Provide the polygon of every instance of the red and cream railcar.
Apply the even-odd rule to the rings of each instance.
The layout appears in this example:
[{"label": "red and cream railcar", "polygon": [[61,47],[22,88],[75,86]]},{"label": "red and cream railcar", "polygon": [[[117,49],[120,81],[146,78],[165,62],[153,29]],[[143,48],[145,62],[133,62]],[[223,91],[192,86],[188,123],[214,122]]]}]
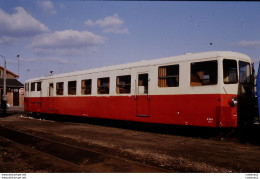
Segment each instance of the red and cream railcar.
[{"label": "red and cream railcar", "polygon": [[63,115],[80,116],[144,122],[169,124],[199,126],[210,127],[237,127],[239,117],[246,111],[248,99],[252,92],[251,84],[252,70],[252,60],[247,56],[240,53],[225,51],[214,51],[163,58],[152,60],[145,60],[138,62],[69,73],[31,79],[25,82],[25,111],[38,113],[59,114]]}]

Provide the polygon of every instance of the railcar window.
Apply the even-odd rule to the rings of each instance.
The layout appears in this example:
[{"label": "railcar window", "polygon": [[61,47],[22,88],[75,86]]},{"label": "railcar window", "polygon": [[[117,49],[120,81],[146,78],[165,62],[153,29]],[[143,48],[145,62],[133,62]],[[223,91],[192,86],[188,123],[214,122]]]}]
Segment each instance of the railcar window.
[{"label": "railcar window", "polygon": [[138,94],[147,94],[148,92],[148,74],[139,74],[138,77]]},{"label": "railcar window", "polygon": [[224,79],[224,83],[227,84],[234,84],[238,82],[237,71],[237,61],[235,60],[224,59],[223,61],[223,65]]},{"label": "railcar window", "polygon": [[211,85],[217,84],[217,61],[215,60],[213,61],[199,62],[191,63],[191,80],[190,82],[191,86]]},{"label": "railcar window", "polygon": [[25,90],[26,92],[29,91],[29,83],[26,83],[25,86]]},{"label": "railcar window", "polygon": [[178,87],[179,85],[179,65],[171,65],[169,66],[165,66],[159,67],[158,72],[158,86],[161,87]]},{"label": "railcar window", "polygon": [[68,95],[76,95],[76,85],[77,85],[76,81],[69,81],[68,84]]},{"label": "railcar window", "polygon": [[63,95],[64,87],[64,82],[60,82],[56,83],[56,95]]},{"label": "railcar window", "polygon": [[35,91],[35,83],[31,83],[31,91]]},{"label": "railcar window", "polygon": [[86,79],[88,80],[82,80],[81,83],[81,94],[86,95],[90,95],[91,94],[92,80],[90,79]]},{"label": "railcar window", "polygon": [[98,94],[109,94],[109,80],[110,82],[109,77],[105,77],[107,78],[98,78],[97,84],[98,90]]},{"label": "railcar window", "polygon": [[125,76],[117,76],[117,84],[116,82],[117,88],[117,94],[129,94],[131,91],[131,75],[127,75]]},{"label": "railcar window", "polygon": [[41,82],[37,82],[37,91],[41,91]]},{"label": "railcar window", "polygon": [[49,96],[53,96],[53,93],[54,87],[53,83],[50,83],[49,86]]},{"label": "railcar window", "polygon": [[250,73],[251,73],[250,67],[250,63],[247,62],[239,61],[239,82],[244,84],[246,83],[250,83],[251,81],[251,77]]}]

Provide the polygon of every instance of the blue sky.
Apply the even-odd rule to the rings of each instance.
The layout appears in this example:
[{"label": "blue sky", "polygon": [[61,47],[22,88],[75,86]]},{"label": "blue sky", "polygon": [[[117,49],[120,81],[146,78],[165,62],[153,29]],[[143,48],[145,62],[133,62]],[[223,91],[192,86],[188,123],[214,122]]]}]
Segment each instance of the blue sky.
[{"label": "blue sky", "polygon": [[[258,64],[260,60],[260,2],[171,2],[145,1],[141,2],[135,1],[77,1],[63,0],[51,1],[17,0],[8,1],[0,0],[0,54],[7,59],[7,68],[15,73],[18,73],[17,55],[20,54],[20,81],[23,82],[29,78],[48,75],[51,70],[56,74],[130,62],[184,54],[188,52],[196,52],[222,50],[228,50],[240,52],[247,54]],[[3,66],[3,60],[0,59],[0,65]]]}]

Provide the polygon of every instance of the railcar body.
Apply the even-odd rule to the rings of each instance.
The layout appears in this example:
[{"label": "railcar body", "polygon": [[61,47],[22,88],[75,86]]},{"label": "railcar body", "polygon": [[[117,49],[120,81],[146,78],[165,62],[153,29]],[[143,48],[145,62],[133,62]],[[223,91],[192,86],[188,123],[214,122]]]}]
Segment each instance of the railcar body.
[{"label": "railcar body", "polygon": [[238,127],[238,122],[248,117],[250,105],[250,98],[252,94],[252,62],[249,57],[241,53],[225,51],[212,51],[150,60],[145,60],[138,62],[69,73],[49,76],[31,79],[25,82],[25,101],[24,105],[25,111],[39,113],[55,114],[124,120],[156,123],[197,126],[210,127]]}]

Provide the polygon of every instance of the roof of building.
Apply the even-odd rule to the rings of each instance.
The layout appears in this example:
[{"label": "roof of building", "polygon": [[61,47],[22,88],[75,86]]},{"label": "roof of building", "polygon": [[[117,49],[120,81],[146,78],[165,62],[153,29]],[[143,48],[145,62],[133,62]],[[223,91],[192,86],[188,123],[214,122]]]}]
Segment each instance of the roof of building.
[{"label": "roof of building", "polygon": [[[6,72],[11,74],[16,77],[18,77],[20,76],[6,69]],[[0,66],[0,69],[4,70],[4,67]]]},{"label": "roof of building", "polygon": [[[6,79],[6,87],[9,88],[7,87],[12,88],[22,88],[25,86],[23,84],[16,79]],[[3,78],[0,78],[0,88],[3,88],[3,84],[4,82]]]}]

